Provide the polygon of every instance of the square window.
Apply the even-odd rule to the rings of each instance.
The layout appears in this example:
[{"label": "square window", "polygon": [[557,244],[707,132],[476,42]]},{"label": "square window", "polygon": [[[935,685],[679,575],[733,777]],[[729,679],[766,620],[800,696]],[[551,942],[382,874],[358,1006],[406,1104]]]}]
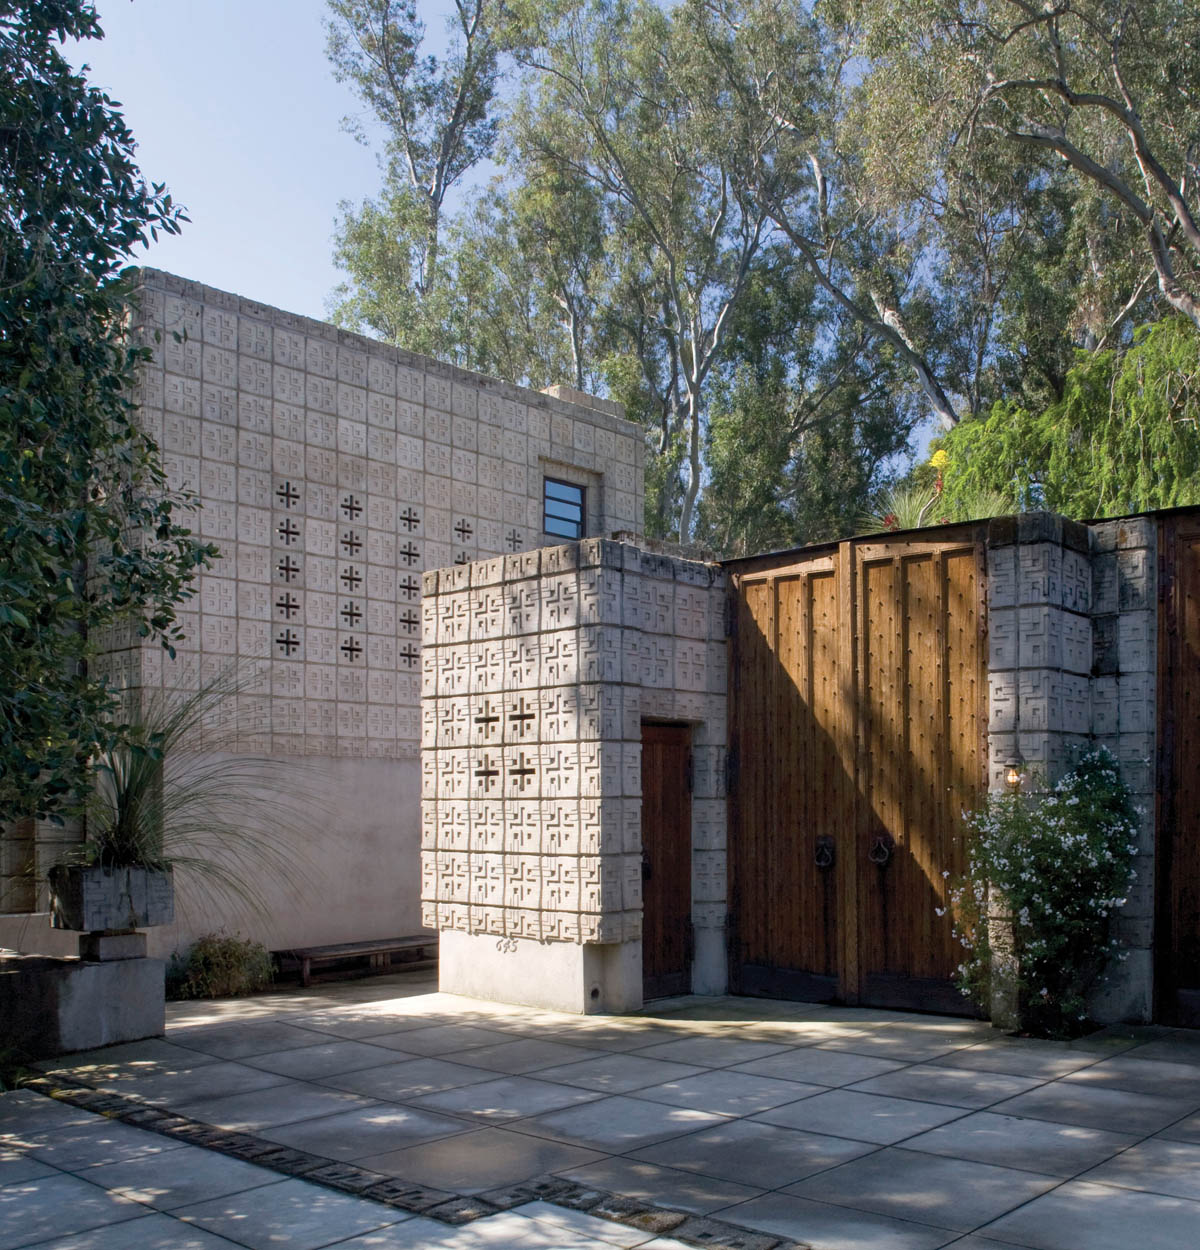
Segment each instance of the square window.
[{"label": "square window", "polygon": [[544,531],[548,534],[573,540],[583,538],[585,531],[585,487],[547,477],[544,480]]}]

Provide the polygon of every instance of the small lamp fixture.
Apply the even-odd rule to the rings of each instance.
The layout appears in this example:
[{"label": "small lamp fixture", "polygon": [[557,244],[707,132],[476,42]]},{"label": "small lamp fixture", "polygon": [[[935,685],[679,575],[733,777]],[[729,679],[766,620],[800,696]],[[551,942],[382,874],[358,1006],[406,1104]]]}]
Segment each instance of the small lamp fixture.
[{"label": "small lamp fixture", "polygon": [[1020,755],[1008,758],[1005,767],[1005,783],[1009,791],[1014,793],[1019,791],[1022,782],[1024,762]]}]

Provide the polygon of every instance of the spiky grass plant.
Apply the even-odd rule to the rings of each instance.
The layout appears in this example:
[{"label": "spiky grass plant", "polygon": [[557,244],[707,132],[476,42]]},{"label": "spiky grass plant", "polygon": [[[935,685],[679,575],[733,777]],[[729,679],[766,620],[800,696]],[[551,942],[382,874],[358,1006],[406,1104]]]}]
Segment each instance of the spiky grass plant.
[{"label": "spiky grass plant", "polygon": [[94,762],[94,786],[86,812],[86,837],[71,862],[97,864],[110,868],[132,866],[180,870],[188,880],[189,890],[208,912],[231,896],[252,909],[260,908],[265,897],[255,881],[275,881],[296,892],[305,885],[304,843],[315,829],[320,810],[307,762],[240,753],[235,718],[229,710],[257,679],[254,672],[233,667],[202,683],[196,692],[145,695],[124,739]]}]

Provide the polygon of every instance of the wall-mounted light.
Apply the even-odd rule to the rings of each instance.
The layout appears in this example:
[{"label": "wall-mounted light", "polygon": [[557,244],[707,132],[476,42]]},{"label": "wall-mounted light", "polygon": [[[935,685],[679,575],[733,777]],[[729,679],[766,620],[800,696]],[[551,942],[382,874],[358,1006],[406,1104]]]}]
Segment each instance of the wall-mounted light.
[{"label": "wall-mounted light", "polygon": [[1023,777],[1024,760],[1019,756],[1013,756],[1008,759],[1005,766],[1005,784],[1010,791],[1016,793],[1020,788]]}]

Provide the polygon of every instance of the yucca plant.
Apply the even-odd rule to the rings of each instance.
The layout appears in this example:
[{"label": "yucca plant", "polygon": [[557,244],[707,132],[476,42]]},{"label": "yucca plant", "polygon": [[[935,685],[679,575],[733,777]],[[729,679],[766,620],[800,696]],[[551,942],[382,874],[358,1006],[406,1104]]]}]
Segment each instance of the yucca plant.
[{"label": "yucca plant", "polygon": [[319,812],[306,764],[239,753],[229,704],[254,681],[254,674],[233,668],[204,683],[196,692],[146,695],[122,741],[95,760],[93,791],[86,809],[85,840],[67,862],[113,868],[135,867],[181,870],[198,901],[207,904],[231,896],[256,909],[263,901],[254,881],[272,878],[298,890],[304,882],[303,845]]}]

